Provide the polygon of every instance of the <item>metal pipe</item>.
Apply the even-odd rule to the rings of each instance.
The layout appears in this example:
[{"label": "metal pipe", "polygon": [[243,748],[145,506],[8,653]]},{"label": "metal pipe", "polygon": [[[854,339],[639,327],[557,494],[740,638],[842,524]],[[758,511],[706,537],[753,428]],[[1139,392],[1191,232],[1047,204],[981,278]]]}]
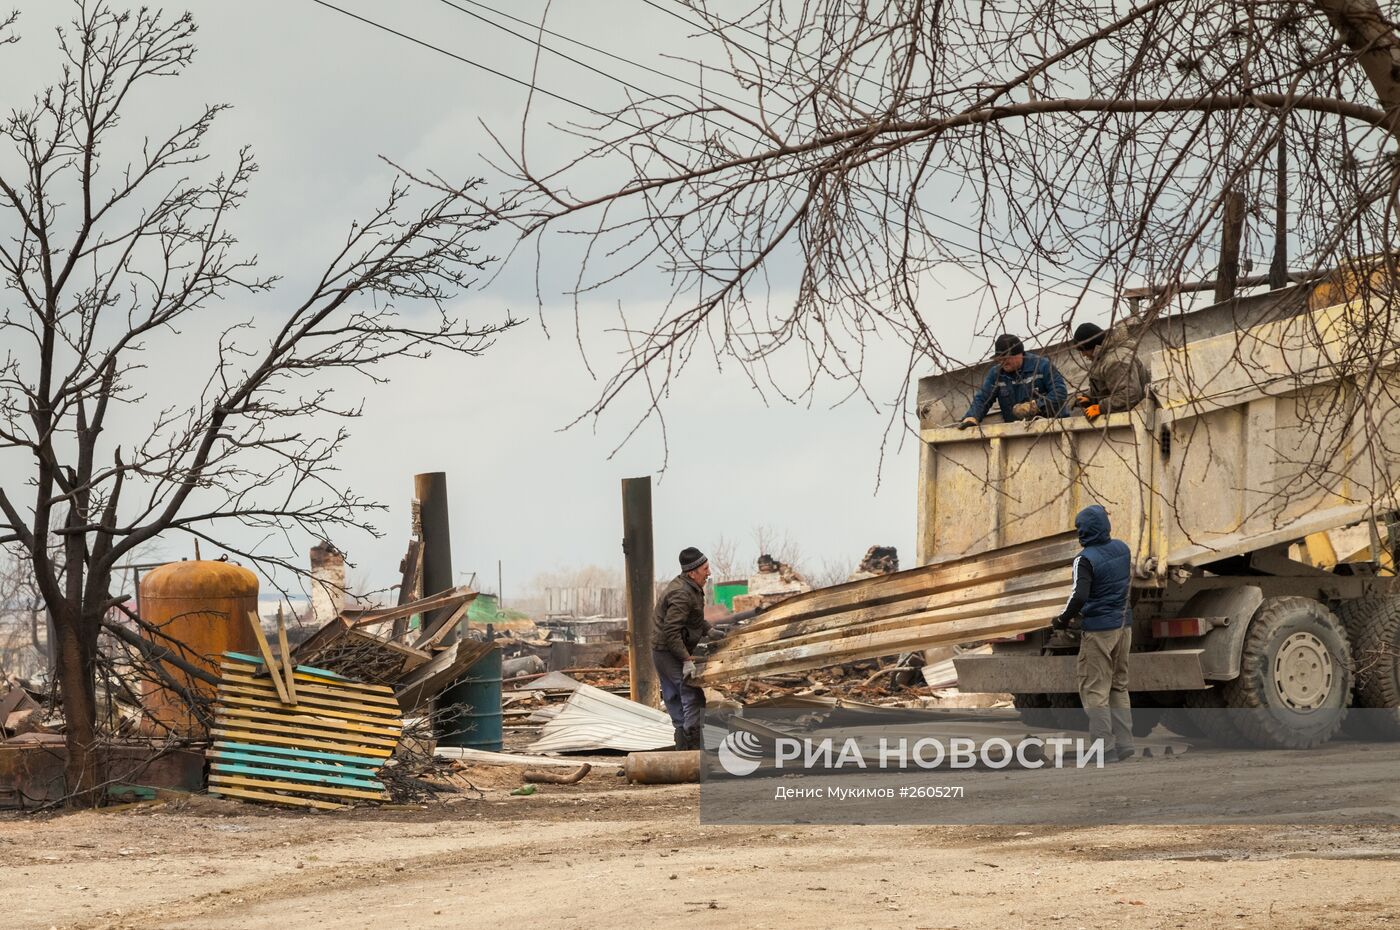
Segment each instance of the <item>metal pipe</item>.
[{"label": "metal pipe", "polygon": [[702,752],[697,750],[657,751],[628,753],[623,772],[629,782],[641,784],[671,784],[694,783],[699,781]]},{"label": "metal pipe", "polygon": [[651,481],[649,477],[622,479],[623,538],[626,578],[630,696],[633,701],[652,707],[660,707],[659,680],[653,663],[654,553],[652,529]]}]

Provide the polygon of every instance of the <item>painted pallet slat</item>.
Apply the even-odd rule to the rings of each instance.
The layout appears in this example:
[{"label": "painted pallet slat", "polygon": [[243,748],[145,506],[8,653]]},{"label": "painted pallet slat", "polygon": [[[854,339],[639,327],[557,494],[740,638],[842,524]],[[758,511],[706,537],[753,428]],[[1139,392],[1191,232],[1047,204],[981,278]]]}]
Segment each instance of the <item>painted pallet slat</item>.
[{"label": "painted pallet slat", "polygon": [[362,780],[373,780],[375,773],[374,766],[360,767],[307,761],[294,757],[264,755],[260,753],[228,752],[220,751],[212,755],[224,763],[278,768],[310,772],[318,772],[329,776],[355,778]]},{"label": "painted pallet slat", "polygon": [[349,680],[340,675],[310,666],[294,668],[295,696],[265,673],[262,659],[237,653],[225,653],[212,733],[215,741],[210,750],[210,793],[251,801],[332,810],[356,802],[384,800],[386,791],[376,775],[397,744],[402,731],[402,719],[391,688]]}]

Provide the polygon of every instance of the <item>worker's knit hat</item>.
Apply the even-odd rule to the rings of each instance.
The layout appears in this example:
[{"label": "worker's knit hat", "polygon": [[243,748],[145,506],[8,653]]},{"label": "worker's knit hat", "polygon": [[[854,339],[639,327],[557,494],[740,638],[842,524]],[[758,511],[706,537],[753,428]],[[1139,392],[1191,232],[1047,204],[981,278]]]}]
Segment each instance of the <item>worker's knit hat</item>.
[{"label": "worker's knit hat", "polygon": [[994,355],[999,359],[1024,354],[1024,345],[1020,338],[1011,334],[1001,334],[994,340]]},{"label": "worker's knit hat", "polygon": [[1092,322],[1086,322],[1079,325],[1074,332],[1073,341],[1074,347],[1084,350],[1096,349],[1104,340],[1104,330]]},{"label": "worker's knit hat", "polygon": [[698,568],[707,562],[707,557],[698,549],[694,547],[687,547],[679,553],[679,560],[682,572],[689,572]]}]

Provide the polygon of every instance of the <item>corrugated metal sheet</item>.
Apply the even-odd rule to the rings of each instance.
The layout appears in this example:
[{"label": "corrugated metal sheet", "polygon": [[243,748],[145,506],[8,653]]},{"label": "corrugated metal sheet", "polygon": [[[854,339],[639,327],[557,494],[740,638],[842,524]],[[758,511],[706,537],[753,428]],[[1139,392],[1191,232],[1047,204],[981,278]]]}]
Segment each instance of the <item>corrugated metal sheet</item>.
[{"label": "corrugated metal sheet", "polygon": [[529,747],[531,752],[572,752],[605,749],[621,751],[639,751],[669,748],[674,745],[673,727],[666,713],[609,693],[593,686],[580,684],[556,716],[544,726],[539,739]]}]

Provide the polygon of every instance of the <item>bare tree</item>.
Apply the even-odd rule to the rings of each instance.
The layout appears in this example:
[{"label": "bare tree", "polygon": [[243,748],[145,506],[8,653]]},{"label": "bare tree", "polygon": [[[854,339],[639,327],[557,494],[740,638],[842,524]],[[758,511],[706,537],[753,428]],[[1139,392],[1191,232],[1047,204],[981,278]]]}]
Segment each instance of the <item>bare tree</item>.
[{"label": "bare tree", "polygon": [[800,574],[804,574],[803,569],[804,555],[801,544],[786,531],[769,524],[762,524],[754,527],[751,534],[754,543],[757,550],[755,558],[766,555],[781,563],[789,566]]},{"label": "bare tree", "polygon": [[0,547],[0,658],[0,672],[27,677],[32,669],[46,669],[48,664],[48,646],[44,602],[33,575],[26,553],[11,545]]},{"label": "bare tree", "polygon": [[[117,125],[135,114],[146,86],[184,73],[195,53],[193,19],[81,2],[71,28],[59,30],[59,81],[0,123],[9,151],[0,162],[0,269],[8,297],[0,322],[0,449],[27,462],[26,486],[0,489],[0,539],[23,547],[54,625],[67,738],[69,791],[91,802],[101,781],[95,751],[94,677],[103,620],[121,599],[112,595],[113,571],[125,556],[161,534],[185,533],[269,569],[294,569],[305,540],[341,537],[347,529],[368,529],[376,505],[336,483],[335,464],[347,434],[339,422],[360,410],[332,393],[349,373],[384,382],[383,363],[440,349],[476,355],[510,322],[474,326],[453,316],[446,304],[485,264],[471,240],[490,225],[472,205],[474,185],[400,174],[379,209],[351,227],[306,295],[264,316],[236,322],[217,312],[218,300],[267,292],[277,279],[257,274],[256,259],[242,251],[229,226],[257,168],[248,148],[233,154],[225,171],[205,177],[205,137],[224,106],[214,105],[144,144],[125,162]],[[175,340],[185,358],[206,350],[212,360],[208,380],[188,405],[143,376],[142,350],[156,337]]]},{"label": "bare tree", "polygon": [[597,416],[630,387],[654,414],[672,378],[704,347],[737,364],[757,386],[773,385],[771,358],[788,347],[805,354],[810,377],[795,396],[807,395],[823,377],[862,386],[872,342],[895,339],[907,349],[910,369],[958,369],[960,346],[945,347],[939,300],[949,274],[980,300],[979,327],[1053,338],[1085,307],[1101,308],[1129,286],[1165,283],[1163,291],[1135,308],[1139,323],[1164,313],[1182,282],[1214,275],[1219,258],[1214,239],[1228,204],[1242,202],[1249,215],[1284,218],[1269,242],[1247,231],[1238,274],[1273,263],[1275,285],[1293,269],[1304,278],[1391,249],[1400,202],[1395,143],[1400,125],[1400,41],[1390,9],[1373,0],[1142,0],[1126,7],[1079,0],[948,3],[923,0],[726,3],[678,0],[697,34],[722,52],[693,63],[705,91],[640,95],[604,120],[566,126],[577,146],[546,167],[547,151],[511,151],[515,188],[497,209],[528,241],[563,231],[593,234],[574,293],[588,294],[643,265],[660,269],[674,281],[674,298],[657,320],[631,320],[630,349],[588,411]]},{"label": "bare tree", "polygon": [[730,580],[747,574],[747,569],[738,559],[737,545],[734,540],[722,535],[704,550],[712,569],[713,577],[718,581]]}]

